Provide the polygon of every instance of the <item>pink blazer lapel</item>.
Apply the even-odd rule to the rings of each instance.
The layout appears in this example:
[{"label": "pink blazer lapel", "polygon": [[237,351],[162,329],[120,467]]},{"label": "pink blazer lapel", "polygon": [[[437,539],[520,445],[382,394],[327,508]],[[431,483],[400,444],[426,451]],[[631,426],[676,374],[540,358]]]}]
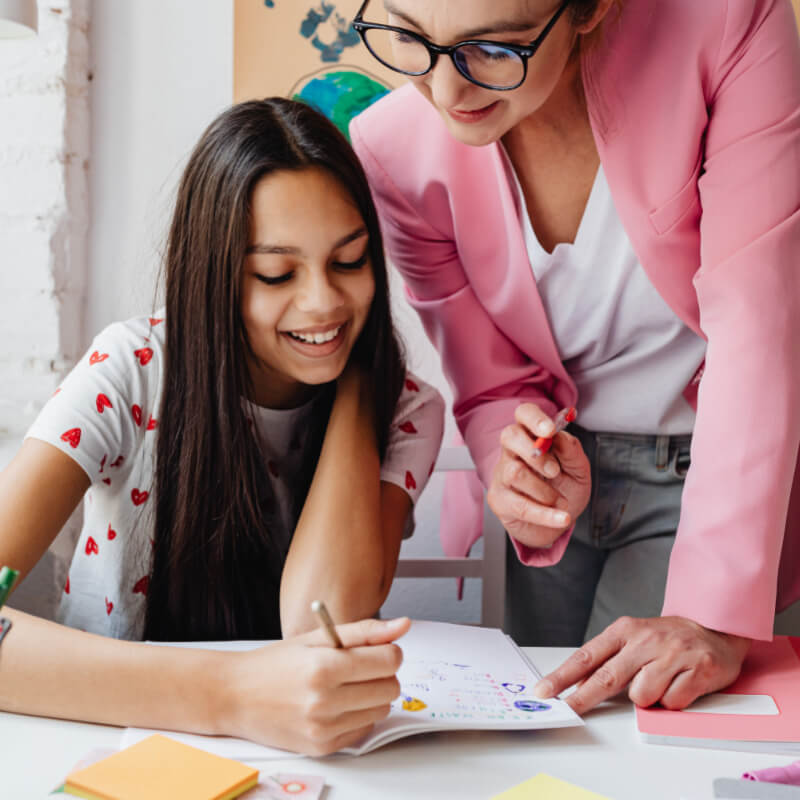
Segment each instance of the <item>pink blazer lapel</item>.
[{"label": "pink blazer lapel", "polygon": [[[448,177],[455,235],[463,267],[478,298],[503,334],[536,362],[542,365],[575,393],[574,384],[564,369],[531,268],[520,220],[520,210],[517,191],[505,157],[498,143],[489,147],[472,149],[472,168]],[[465,186],[457,186],[463,179]]]}]

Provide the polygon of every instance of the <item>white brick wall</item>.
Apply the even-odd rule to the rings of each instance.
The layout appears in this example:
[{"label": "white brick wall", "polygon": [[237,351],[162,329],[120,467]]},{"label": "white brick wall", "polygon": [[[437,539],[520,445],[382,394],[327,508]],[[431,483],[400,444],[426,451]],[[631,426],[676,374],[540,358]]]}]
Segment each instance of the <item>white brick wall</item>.
[{"label": "white brick wall", "polygon": [[0,438],[18,439],[83,347],[86,284],[87,276],[89,121],[89,40],[90,0],[53,0],[39,6],[39,35],[34,39],[0,42],[0,343]]}]

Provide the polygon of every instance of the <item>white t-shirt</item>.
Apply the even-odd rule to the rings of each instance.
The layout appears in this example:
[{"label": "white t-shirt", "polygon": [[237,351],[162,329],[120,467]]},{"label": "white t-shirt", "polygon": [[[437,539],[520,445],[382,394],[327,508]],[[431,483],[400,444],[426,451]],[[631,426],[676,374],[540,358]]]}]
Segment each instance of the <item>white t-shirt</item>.
[{"label": "white t-shirt", "polygon": [[578,422],[588,430],[623,433],[686,434],[693,431],[695,413],[682,394],[705,357],[706,342],[685,325],[656,290],[638,259],[617,212],[601,165],[598,171],[574,243],[560,243],[548,254],[537,240],[526,207],[523,192],[509,159],[505,160],[517,189],[521,219],[528,254],[537,285],[562,361],[579,390]]},{"label": "white t-shirt", "polygon": [[[83,526],[62,596],[57,619],[70,626],[117,638],[140,639],[143,633],[145,602],[149,579],[153,530],[153,477],[164,360],[165,322],[163,314],[112,324],[97,336],[85,357],[78,363],[40,413],[26,435],[52,444],[78,462],[93,483],[85,495]],[[409,373],[397,406],[386,454],[381,467],[381,479],[401,486],[415,503],[427,481],[439,450],[443,432],[444,401],[436,390]],[[305,416],[311,404],[290,410],[264,409],[243,399],[245,409],[257,427],[280,513],[287,523],[291,519],[289,490],[284,476],[296,474]],[[285,553],[289,541],[280,544]]]}]

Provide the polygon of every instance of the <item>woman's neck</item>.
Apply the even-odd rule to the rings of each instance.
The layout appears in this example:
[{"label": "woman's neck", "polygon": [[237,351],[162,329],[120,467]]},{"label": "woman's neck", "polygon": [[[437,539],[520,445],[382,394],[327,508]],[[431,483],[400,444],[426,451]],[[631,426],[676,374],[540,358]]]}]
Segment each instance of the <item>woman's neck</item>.
[{"label": "woman's neck", "polygon": [[526,142],[533,140],[540,142],[545,141],[551,146],[559,146],[571,150],[576,143],[585,139],[585,132],[590,125],[580,66],[580,58],[576,52],[569,60],[559,81],[550,96],[540,108],[522,120],[503,137],[503,143],[509,151],[517,149]]}]

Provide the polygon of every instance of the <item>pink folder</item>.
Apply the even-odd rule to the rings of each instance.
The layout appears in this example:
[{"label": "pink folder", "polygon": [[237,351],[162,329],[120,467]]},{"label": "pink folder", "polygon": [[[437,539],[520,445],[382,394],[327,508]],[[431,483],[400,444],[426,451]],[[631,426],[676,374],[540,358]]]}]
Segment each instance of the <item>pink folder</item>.
[{"label": "pink folder", "polygon": [[[656,706],[648,708],[636,708],[637,725],[643,739],[650,742],[728,748],[740,745],[744,749],[769,750],[773,752],[800,752],[800,637],[776,636],[772,642],[754,641],[745,661],[739,678],[725,690],[724,694],[770,695],[780,712],[776,715],[727,714],[672,711]],[[767,747],[747,746],[747,743],[766,743]],[[783,746],[770,747],[772,743]]]}]

